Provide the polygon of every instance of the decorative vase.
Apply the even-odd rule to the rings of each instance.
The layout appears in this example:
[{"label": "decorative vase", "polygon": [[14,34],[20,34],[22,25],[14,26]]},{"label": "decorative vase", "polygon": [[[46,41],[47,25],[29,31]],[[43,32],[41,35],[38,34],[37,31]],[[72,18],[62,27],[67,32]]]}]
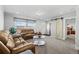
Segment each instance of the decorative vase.
[{"label": "decorative vase", "polygon": [[10,34],[12,34],[16,33],[16,29],[13,27],[11,27],[9,31],[10,31]]}]

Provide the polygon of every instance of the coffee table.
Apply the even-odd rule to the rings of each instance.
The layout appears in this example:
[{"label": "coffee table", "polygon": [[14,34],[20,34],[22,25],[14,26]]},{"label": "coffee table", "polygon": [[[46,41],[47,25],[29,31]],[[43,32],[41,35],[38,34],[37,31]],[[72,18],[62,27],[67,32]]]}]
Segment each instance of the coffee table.
[{"label": "coffee table", "polygon": [[44,42],[45,36],[43,35],[36,35],[33,37],[34,43],[35,45],[39,45],[40,46],[45,45],[45,40]]}]

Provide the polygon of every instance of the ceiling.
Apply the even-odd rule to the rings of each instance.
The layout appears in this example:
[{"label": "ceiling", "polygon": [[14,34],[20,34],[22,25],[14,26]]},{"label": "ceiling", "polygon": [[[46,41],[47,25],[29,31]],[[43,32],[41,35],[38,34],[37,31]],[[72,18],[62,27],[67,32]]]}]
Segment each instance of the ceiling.
[{"label": "ceiling", "polygon": [[75,10],[75,6],[73,5],[5,5],[4,7],[4,11],[8,13],[20,15],[25,16],[31,18],[32,18],[35,19],[33,18],[38,19],[43,19],[41,20],[51,19],[53,17],[67,13]]}]

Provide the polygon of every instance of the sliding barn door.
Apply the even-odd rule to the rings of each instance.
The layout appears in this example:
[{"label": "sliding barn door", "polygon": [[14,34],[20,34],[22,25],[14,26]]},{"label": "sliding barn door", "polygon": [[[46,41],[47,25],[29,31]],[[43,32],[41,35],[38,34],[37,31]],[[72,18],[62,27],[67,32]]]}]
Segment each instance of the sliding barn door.
[{"label": "sliding barn door", "polygon": [[56,22],[56,36],[58,39],[62,39],[63,37],[63,24],[62,19],[57,19]]}]

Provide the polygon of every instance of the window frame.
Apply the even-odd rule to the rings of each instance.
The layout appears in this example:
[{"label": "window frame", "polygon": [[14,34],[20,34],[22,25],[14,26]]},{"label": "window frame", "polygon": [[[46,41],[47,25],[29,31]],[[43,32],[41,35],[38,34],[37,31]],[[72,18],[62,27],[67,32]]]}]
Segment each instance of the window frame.
[{"label": "window frame", "polygon": [[[21,18],[14,17],[14,26],[17,27],[31,27],[35,26],[35,24],[36,24],[36,20],[25,19]],[[26,22],[26,26],[19,26],[15,25],[15,23],[17,20],[15,19],[24,20]],[[33,26],[29,25],[31,26],[27,25],[31,23],[29,22],[33,23],[32,22],[34,23]]]}]

